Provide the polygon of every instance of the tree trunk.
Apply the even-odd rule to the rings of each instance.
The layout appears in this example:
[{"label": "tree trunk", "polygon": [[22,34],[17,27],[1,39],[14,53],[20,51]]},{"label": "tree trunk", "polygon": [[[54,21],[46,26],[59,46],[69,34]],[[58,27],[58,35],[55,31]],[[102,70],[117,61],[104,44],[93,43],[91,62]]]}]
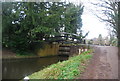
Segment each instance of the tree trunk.
[{"label": "tree trunk", "polygon": [[119,24],[120,20],[120,2],[118,2],[118,47],[120,47],[120,22]]},{"label": "tree trunk", "polygon": [[118,37],[118,47],[120,47],[120,34]]},{"label": "tree trunk", "polygon": [[[118,2],[118,59],[119,59],[119,63],[120,63],[120,23],[119,23],[120,22],[120,2]],[[120,79],[120,76],[119,79]],[[119,65],[120,65],[120,64]],[[120,74],[119,74],[120,75]]]}]

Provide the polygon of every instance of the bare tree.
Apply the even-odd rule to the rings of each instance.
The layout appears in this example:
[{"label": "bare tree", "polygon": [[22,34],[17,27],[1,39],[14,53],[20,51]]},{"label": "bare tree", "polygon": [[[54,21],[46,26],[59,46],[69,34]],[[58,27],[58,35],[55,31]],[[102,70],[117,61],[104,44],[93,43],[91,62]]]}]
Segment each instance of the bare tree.
[{"label": "bare tree", "polygon": [[120,42],[119,31],[118,27],[119,29],[118,24],[118,1],[116,0],[98,0],[98,2],[94,3],[90,3],[93,4],[96,8],[96,9],[94,13],[101,21],[106,22],[106,26],[107,24],[108,28],[109,26],[112,31],[110,32],[114,32],[114,36],[115,34],[118,39],[118,45],[120,45],[119,41]]}]

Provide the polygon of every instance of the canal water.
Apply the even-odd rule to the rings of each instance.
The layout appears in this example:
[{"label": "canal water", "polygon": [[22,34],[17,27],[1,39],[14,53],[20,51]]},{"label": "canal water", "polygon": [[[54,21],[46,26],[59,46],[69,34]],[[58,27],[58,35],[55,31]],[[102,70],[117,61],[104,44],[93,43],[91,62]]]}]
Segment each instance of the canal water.
[{"label": "canal water", "polygon": [[56,63],[59,61],[67,60],[68,58],[69,57],[57,56],[53,56],[51,57],[38,58],[26,59],[16,59],[6,60],[2,60],[2,79],[21,79],[28,75],[33,74],[31,73],[36,72],[40,70],[41,70],[49,65]]}]

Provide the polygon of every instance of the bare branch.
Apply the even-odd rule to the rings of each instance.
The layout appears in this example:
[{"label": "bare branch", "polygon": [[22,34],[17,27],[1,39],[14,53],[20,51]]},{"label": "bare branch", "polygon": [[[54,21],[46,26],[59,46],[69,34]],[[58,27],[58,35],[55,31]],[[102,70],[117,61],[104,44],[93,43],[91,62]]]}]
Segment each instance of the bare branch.
[{"label": "bare branch", "polygon": [[117,35],[118,31],[117,33],[118,29],[118,25],[117,27],[118,21],[118,2],[116,2],[113,0],[99,0],[99,2],[97,3],[92,3],[91,1],[91,4],[97,9],[91,12],[96,16],[96,17],[100,19],[100,21],[105,22],[112,28],[113,28],[113,32]]}]

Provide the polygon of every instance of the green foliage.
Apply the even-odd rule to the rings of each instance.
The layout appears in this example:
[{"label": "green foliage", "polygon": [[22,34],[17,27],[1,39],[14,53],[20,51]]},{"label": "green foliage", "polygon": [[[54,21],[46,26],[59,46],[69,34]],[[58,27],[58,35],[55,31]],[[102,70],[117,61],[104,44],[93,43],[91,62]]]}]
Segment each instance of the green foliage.
[{"label": "green foliage", "polygon": [[86,61],[92,57],[92,55],[90,55],[91,51],[92,50],[85,52],[80,55],[69,58],[69,60],[61,62],[59,62],[56,64],[51,65],[48,67],[38,72],[33,73],[32,75],[28,76],[30,79],[75,79],[76,76],[80,74],[80,73],[84,71],[85,67],[85,63],[88,62]]},{"label": "green foliage", "polygon": [[67,6],[65,14],[66,21],[65,26],[65,32],[77,34],[77,32],[81,30],[82,25],[82,21],[81,16],[83,12],[83,8],[85,8],[81,5],[77,5],[77,6],[71,3]]},{"label": "green foliage", "polygon": [[15,3],[9,2],[3,2],[2,4],[3,8],[3,12],[2,16],[3,22],[3,30],[2,28],[3,37],[2,44],[3,42],[3,47],[7,47],[13,49],[11,50],[20,51],[26,51],[33,50],[35,45],[33,44],[36,43],[40,45],[41,45],[41,41],[46,41],[42,39],[46,39],[48,37],[56,35],[60,35],[59,31],[60,32],[64,32],[77,33],[77,30],[80,30],[82,25],[82,21],[81,17],[83,10],[83,9],[82,5],[76,6],[75,5],[71,3],[55,2],[39,2],[41,3],[35,2],[13,2]]}]

